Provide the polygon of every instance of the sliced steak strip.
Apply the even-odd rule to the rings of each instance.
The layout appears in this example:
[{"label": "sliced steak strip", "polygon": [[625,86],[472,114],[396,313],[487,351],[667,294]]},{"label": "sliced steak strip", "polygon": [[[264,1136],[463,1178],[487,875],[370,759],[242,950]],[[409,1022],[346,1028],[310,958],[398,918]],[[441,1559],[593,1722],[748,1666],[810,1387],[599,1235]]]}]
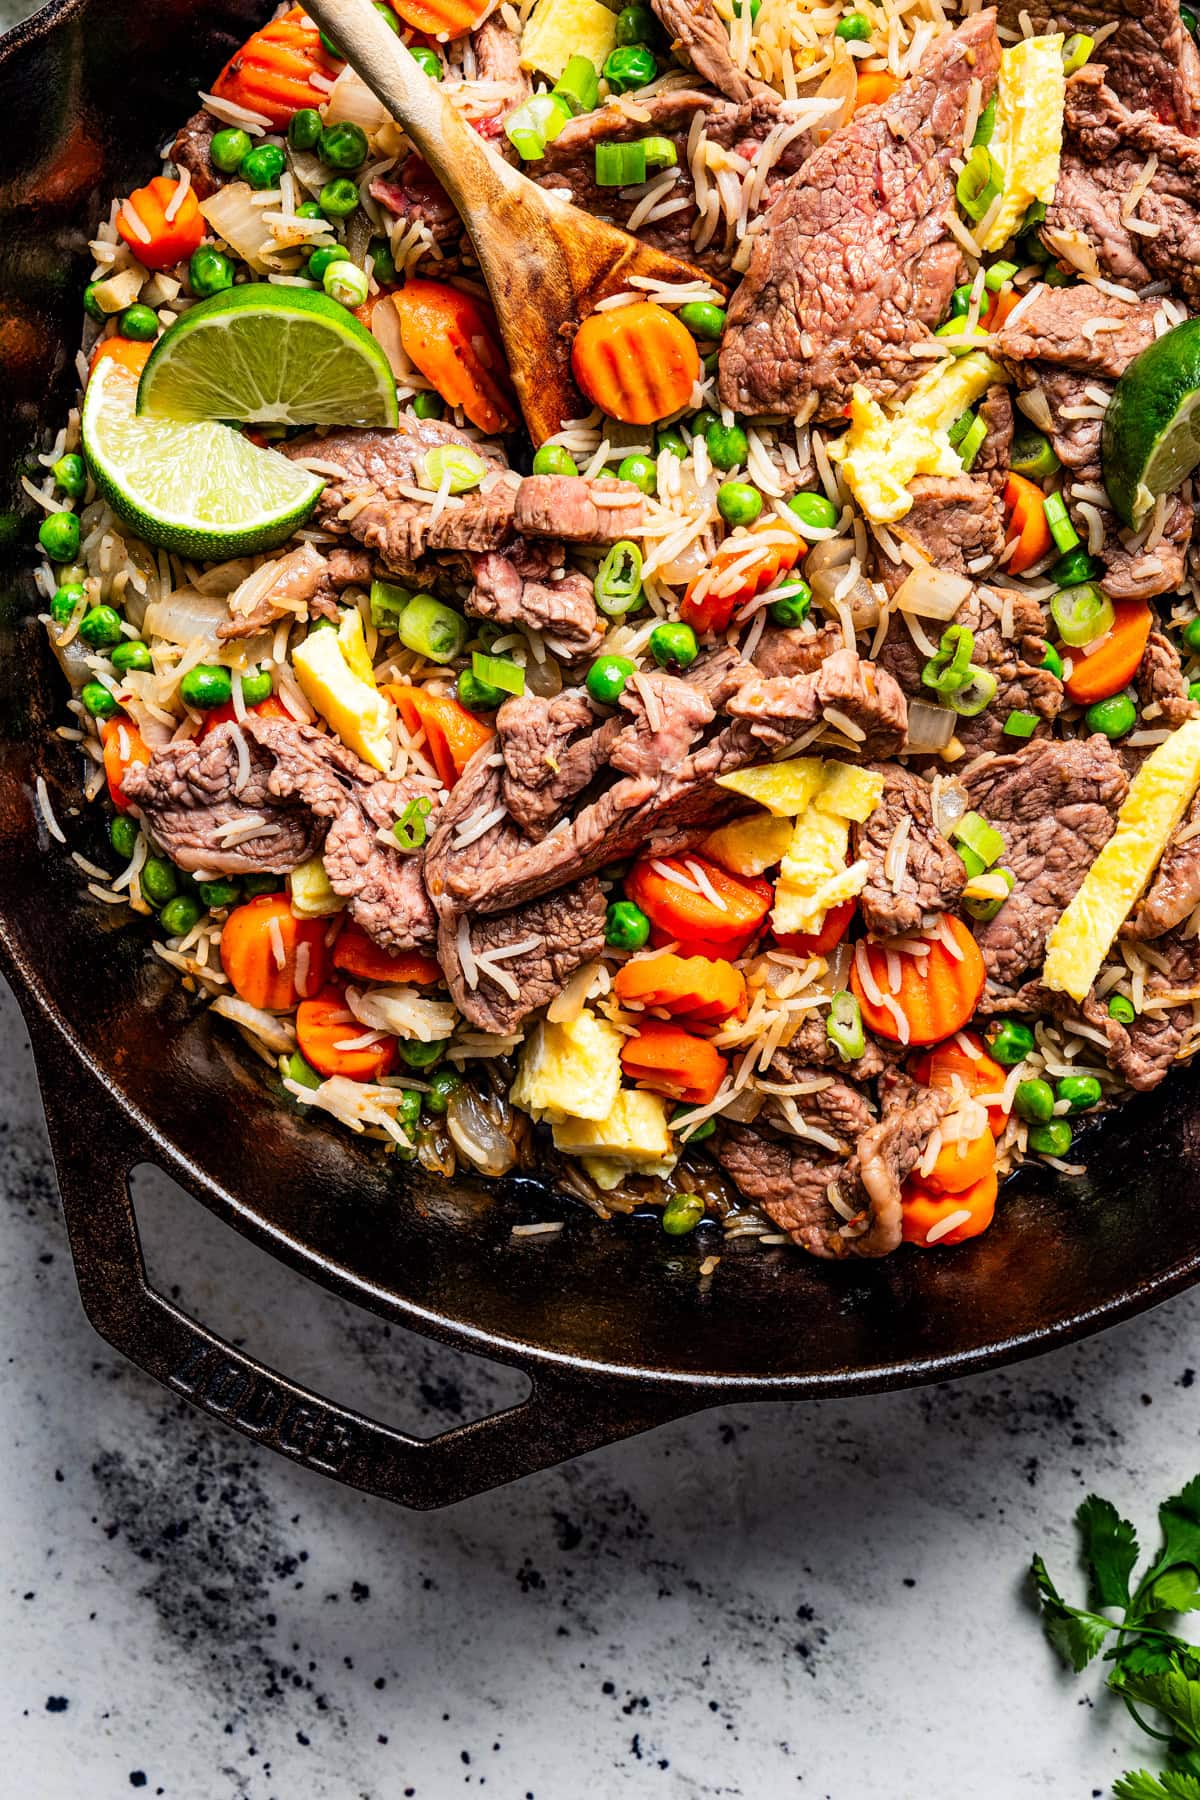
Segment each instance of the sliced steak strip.
[{"label": "sliced steak strip", "polygon": [[769,1219],[802,1248],[824,1258],[846,1255],[849,1245],[837,1235],[843,1219],[829,1203],[828,1192],[844,1166],[838,1159],[821,1153],[817,1145],[794,1139],[788,1140],[761,1127],[727,1124],[720,1126],[711,1144],[712,1154],[747,1199],[759,1206]]},{"label": "sliced steak strip", "polygon": [[768,1069],[769,1080],[787,1084],[803,1079],[803,1072],[813,1067],[840,1072],[846,1080],[858,1083],[869,1083],[900,1059],[904,1052],[903,1047],[890,1045],[867,1034],[863,1056],[848,1064],[828,1036],[825,1013],[814,1011],[804,1015],[803,1022],[790,1043],[773,1054]]},{"label": "sliced steak strip", "polygon": [[1200,798],[1194,798],[1163,856],[1148,889],[1122,930],[1122,937],[1146,940],[1159,938],[1185,922],[1200,903]]},{"label": "sliced steak strip", "polygon": [[430,946],[436,938],[437,921],[423,881],[421,853],[403,854],[393,841],[381,843],[379,833],[388,834],[410,801],[424,795],[432,798],[437,791],[435,783],[414,774],[397,781],[381,780],[359,789],[331,823],[322,856],[333,891],[348,900],[351,917],[386,951],[397,952]]},{"label": "sliced steak strip", "polygon": [[969,91],[980,91],[985,104],[995,88],[1000,52],[993,13],[986,10],[931,45],[918,71],[886,103],[864,109],[833,135],[783,187],[754,243],[749,270],[731,305],[720,354],[720,399],[736,411],[796,414],[815,398],[817,419],[839,418],[855,384],[862,383],[878,399],[904,392],[921,370],[908,351],[942,317],[958,274],[961,256],[943,221],[954,200],[954,160],[960,157]]},{"label": "sliced steak strip", "polygon": [[702,690],[682,679],[657,671],[640,671],[630,678],[619,696],[620,709],[633,718],[610,743],[609,762],[627,775],[657,777],[660,772],[677,769],[692,749],[698,737],[715,718],[714,708]]},{"label": "sliced steak strip", "polygon": [[[886,937],[917,930],[928,917],[956,906],[967,877],[962,860],[934,825],[930,789],[921,777],[900,765],[888,764],[876,769],[885,781],[881,802],[865,823],[852,826],[852,857],[868,861],[867,881],[860,898],[863,922],[870,932]],[[907,819],[908,829],[898,880],[889,878],[885,866],[898,829]]]},{"label": "sliced steak strip", "polygon": [[1174,643],[1159,630],[1152,628],[1136,679],[1140,710],[1144,716],[1150,710],[1146,724],[1156,728],[1167,726],[1173,729],[1200,712],[1200,707],[1188,697],[1188,684],[1184,677],[1179,653]]},{"label": "sliced steak strip", "polygon": [[814,672],[789,676],[757,677],[745,681],[726,703],[731,716],[752,721],[750,731],[768,741],[785,741],[824,719],[832,728],[852,739],[861,755],[882,758],[897,754],[907,733],[907,705],[899,685],[886,670],[859,658],[856,652],[842,648],[827,656]]},{"label": "sliced steak strip", "polygon": [[731,54],[728,27],[711,0],[652,0],[653,9],[672,41],[671,47],[695,68],[698,73],[733,102],[745,102],[756,95],[769,96],[773,102],[777,97],[767,85],[738,67]]},{"label": "sliced steak strip", "polygon": [[780,677],[815,672],[828,657],[846,646],[841,627],[835,625],[813,630],[768,626],[763,632],[753,653],[753,670],[741,664],[739,678],[731,693],[749,673],[756,671],[763,678]]},{"label": "sliced steak strip", "polygon": [[1048,933],[1077,890],[1095,858],[1115,829],[1116,815],[1128,792],[1128,780],[1111,741],[1097,733],[1089,739],[1035,742],[1012,755],[994,758],[965,777],[971,804],[1005,839],[1004,865],[1015,876],[1015,886],[997,917],[976,927],[975,935],[992,981],[1013,989],[1027,971],[1040,969]]},{"label": "sliced steak strip", "polygon": [[229,619],[217,627],[216,637],[226,641],[250,637],[269,629],[282,618],[289,617],[295,620],[307,617],[310,609],[323,614],[329,607],[336,616],[336,604],[324,592],[330,576],[329,564],[311,543],[305,543],[280,558],[271,566],[275,572],[268,587],[248,612],[231,612]]},{"label": "sliced steak strip", "polygon": [[397,217],[423,225],[437,245],[444,245],[461,237],[463,228],[455,205],[423,159],[414,151],[406,159],[398,174],[375,177],[369,185],[369,196]]},{"label": "sliced steak strip", "polygon": [[[156,748],[147,764],[130,764],[122,784],[161,849],[185,872],[215,877],[264,872],[285,875],[318,852],[325,826],[305,810],[283,803],[269,783],[273,762],[231,725],[220,725],[200,739],[182,740]],[[239,738],[248,753],[248,773],[240,780]],[[236,828],[258,820],[260,829],[244,839]]]},{"label": "sliced steak strip", "polygon": [[642,525],[644,516],[644,496],[633,483],[609,477],[586,478],[577,476],[537,475],[524,478],[517,492],[513,521],[515,531],[531,537],[550,537],[575,542],[608,545],[628,536]]},{"label": "sliced steak strip", "polygon": [[624,728],[624,719],[615,715],[601,724],[582,689],[569,689],[549,700],[529,694],[506,699],[496,715],[497,732],[505,765],[501,780],[501,797],[513,820],[531,838],[541,838],[558,819],[566,805],[592,781],[606,762],[611,743]]},{"label": "sliced steak strip", "polygon": [[1040,286],[1034,298],[1022,304],[1013,323],[1006,323],[993,340],[993,354],[1006,365],[1035,362],[1114,380],[1122,374],[1132,360],[1154,341],[1158,302],[1150,300],[1127,301],[1105,293],[1086,283],[1074,286]]},{"label": "sliced steak strip", "polygon": [[[911,547],[922,560],[941,570],[962,575],[977,574],[997,559],[1005,544],[1004,510],[990,477],[975,473],[951,477],[915,477],[909,488],[913,503],[909,513],[888,528],[892,536]],[[894,561],[877,549],[875,559],[876,573],[892,596],[913,570],[908,560]],[[1011,444],[1012,427],[1010,410],[1007,423],[1007,441]]]},{"label": "sliced steak strip", "polygon": [[473,1027],[500,1035],[516,1031],[532,1014],[552,1001],[578,967],[599,955],[604,946],[606,902],[598,881],[588,880],[509,912],[469,920],[469,949],[472,958],[482,958],[513,945],[530,943],[518,956],[501,957],[492,967],[503,972],[498,982],[485,964],[472,970],[475,980],[469,979],[463,967],[460,922],[466,915],[448,916],[439,927],[438,954],[456,1006]]},{"label": "sliced steak strip", "polygon": [[978,409],[978,416],[985,425],[986,435],[975,460],[972,473],[985,477],[997,496],[1002,496],[1011,467],[1011,457],[1014,434],[1014,417],[1011,397],[1007,388],[997,384],[988,390]]},{"label": "sliced steak strip", "polygon": [[532,84],[520,61],[520,38],[509,26],[499,12],[494,12],[470,35],[476,63],[476,79],[498,90],[493,97],[496,123],[511,109],[525,100],[532,91]]},{"label": "sliced steak strip", "polygon": [[217,169],[211,159],[211,146],[214,135],[223,128],[215,116],[202,109],[192,115],[178,132],[170,151],[170,157],[178,169],[188,171],[193,189],[199,201],[209,198],[232,178]]},{"label": "sliced steak strip", "polygon": [[1020,0],[998,0],[999,23],[1019,36],[1023,30],[1022,20],[1027,12],[1035,33],[1057,31],[1093,34],[1116,19],[1117,30],[1104,40],[1097,54],[1106,67],[1112,88],[1131,109],[1145,108],[1159,119],[1191,135],[1200,127],[1200,54],[1181,17],[1179,0],[1086,0],[1056,9],[1036,3],[1026,8]]},{"label": "sliced steak strip", "polygon": [[879,1079],[882,1118],[860,1137],[856,1153],[838,1180],[841,1197],[859,1209],[855,1218],[840,1229],[839,1239],[845,1234],[851,1254],[868,1257],[885,1256],[900,1245],[902,1234],[901,1184],[922,1159],[931,1134],[951,1105],[950,1093],[918,1086],[898,1069],[888,1069]]},{"label": "sliced steak strip", "polygon": [[1194,508],[1177,496],[1171,503],[1165,522],[1163,535],[1153,547],[1131,548],[1115,537],[1115,523],[1109,528],[1113,535],[1101,552],[1106,568],[1099,585],[1114,599],[1148,599],[1179,590],[1184,585],[1187,563],[1187,553],[1194,527]]},{"label": "sliced steak strip", "polygon": [[[1159,1085],[1176,1061],[1192,1029],[1193,1007],[1190,999],[1160,1012],[1143,1011],[1127,1026],[1109,1016],[1106,1003],[1090,995],[1081,1008],[1084,1019],[1107,1036],[1109,1065],[1135,1090],[1148,1091]],[[1144,984],[1147,1001],[1180,993],[1190,993],[1200,982],[1200,938],[1185,938],[1177,931],[1156,939],[1153,948],[1168,964],[1166,973],[1155,969]]]},{"label": "sliced steak strip", "polygon": [[566,570],[556,576],[544,577],[523,574],[519,560],[498,550],[476,558],[473,565],[475,582],[466,607],[471,613],[504,625],[526,625],[542,633],[550,652],[568,661],[591,655],[602,641],[603,633],[597,614],[592,583],[578,570]]}]

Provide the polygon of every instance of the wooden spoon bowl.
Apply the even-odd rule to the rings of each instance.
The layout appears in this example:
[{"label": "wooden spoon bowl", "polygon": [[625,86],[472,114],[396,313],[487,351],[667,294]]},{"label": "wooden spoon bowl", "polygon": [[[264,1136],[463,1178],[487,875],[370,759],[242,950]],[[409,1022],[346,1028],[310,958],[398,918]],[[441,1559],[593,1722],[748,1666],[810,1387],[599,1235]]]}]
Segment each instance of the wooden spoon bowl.
[{"label": "wooden spoon bowl", "polygon": [[406,133],[455,204],[469,234],[493,301],[514,385],[531,438],[537,445],[562,428],[563,421],[586,410],[571,377],[570,352],[575,330],[600,300],[628,286],[634,275],[669,282],[710,281],[701,269],[654,249],[539,187],[507,162],[468,125],[436,83],[431,82],[368,0],[306,0],[306,9]]}]

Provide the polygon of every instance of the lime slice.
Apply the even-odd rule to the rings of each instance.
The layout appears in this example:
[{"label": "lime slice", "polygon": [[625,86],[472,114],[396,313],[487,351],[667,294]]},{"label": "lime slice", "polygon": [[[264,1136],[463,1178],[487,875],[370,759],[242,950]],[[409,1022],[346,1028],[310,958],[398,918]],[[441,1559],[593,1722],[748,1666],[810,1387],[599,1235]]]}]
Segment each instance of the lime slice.
[{"label": "lime slice", "polygon": [[180,424],[136,414],[137,377],[112,358],[99,360],[86,388],[82,417],[83,450],[96,485],[117,513],[147,542],[198,560],[219,560],[275,548],[307,520],[325,483],[277,452],[257,448],[236,430],[217,423]]},{"label": "lime slice", "polygon": [[1117,514],[1126,525],[1139,530],[1160,495],[1174,491],[1200,463],[1200,319],[1193,318],[1171,329],[1135,358],[1118,381],[1104,418],[1101,446],[1105,484]]},{"label": "lime slice", "polygon": [[316,291],[258,283],[234,287],[189,309],[158,341],[143,373],[138,395],[138,412],[179,421],[216,420],[284,425],[396,426],[398,419],[395,379],[380,343],[343,306]]}]

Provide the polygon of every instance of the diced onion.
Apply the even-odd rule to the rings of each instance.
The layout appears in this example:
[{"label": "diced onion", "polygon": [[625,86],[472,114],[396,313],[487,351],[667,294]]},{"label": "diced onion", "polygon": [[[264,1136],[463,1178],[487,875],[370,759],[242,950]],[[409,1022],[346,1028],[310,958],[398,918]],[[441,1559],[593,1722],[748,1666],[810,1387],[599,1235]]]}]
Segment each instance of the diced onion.
[{"label": "diced onion", "polygon": [[840,108],[823,118],[815,134],[818,143],[823,142],[829,135],[847,122],[853,113],[857,96],[858,78],[856,64],[842,42],[838,41],[835,45],[832,67],[817,88],[815,98],[840,102]]},{"label": "diced onion", "polygon": [[950,571],[937,569],[927,564],[913,570],[902,583],[893,598],[893,604],[900,611],[942,621],[950,621],[971,592],[971,581]]},{"label": "diced onion", "polygon": [[950,708],[934,706],[922,701],[912,701],[908,709],[908,734],[904,749],[905,753],[914,754],[938,751],[945,748],[954,734],[957,718],[956,713]]},{"label": "diced onion", "polygon": [[954,776],[941,776],[934,779],[931,797],[934,823],[943,837],[949,839],[955,828],[971,807],[967,789],[961,780]]},{"label": "diced onion", "polygon": [[1019,408],[1039,430],[1049,435],[1053,434],[1056,428],[1047,397],[1043,388],[1038,385],[1017,396],[1017,404]]},{"label": "diced onion", "polygon": [[257,273],[266,273],[268,266],[263,257],[264,250],[272,246],[262,219],[262,208],[252,204],[252,190],[246,182],[239,181],[226,185],[200,203],[200,210],[216,236],[220,238]]},{"label": "diced onion", "polygon": [[113,315],[123,311],[137,300],[147,278],[146,271],[136,263],[116,274],[95,283],[91,290],[92,298],[104,312]]},{"label": "diced onion", "polygon": [[563,689],[563,679],[561,667],[555,658],[547,654],[540,663],[532,656],[528,658],[525,667],[525,687],[531,693],[542,698],[554,698]]},{"label": "diced onion", "polygon": [[389,122],[390,114],[354,69],[347,65],[338,76],[330,93],[324,109],[324,123],[327,128],[336,123],[349,122],[360,126],[369,138]]},{"label": "diced onion", "polygon": [[187,645],[197,638],[216,641],[217,627],[229,618],[225,598],[214,595],[203,595],[190,588],[182,588],[147,606],[142,627],[148,636],[160,637],[181,645]]},{"label": "diced onion", "polygon": [[413,374],[413,365],[403,348],[399,315],[389,296],[384,298],[371,309],[370,330],[382,349],[397,380],[407,382]]},{"label": "diced onion", "polygon": [[491,1104],[473,1088],[465,1084],[450,1095],[447,1105],[446,1120],[448,1131],[456,1147],[481,1174],[495,1178],[505,1175],[516,1164],[517,1154],[513,1140],[503,1129]]}]

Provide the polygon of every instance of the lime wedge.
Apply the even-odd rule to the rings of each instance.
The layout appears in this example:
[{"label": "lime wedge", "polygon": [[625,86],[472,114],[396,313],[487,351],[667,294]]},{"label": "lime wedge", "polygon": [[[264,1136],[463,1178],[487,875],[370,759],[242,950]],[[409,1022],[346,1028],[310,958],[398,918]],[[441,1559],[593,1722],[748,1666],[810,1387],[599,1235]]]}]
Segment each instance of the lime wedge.
[{"label": "lime wedge", "polygon": [[1136,530],[1141,528],[1159,496],[1174,491],[1200,463],[1200,319],[1192,318],[1169,330],[1135,358],[1119,379],[1105,415],[1101,446],[1105,484],[1115,509],[1124,524]]},{"label": "lime wedge", "polygon": [[320,292],[262,283],[234,287],[189,309],[158,341],[142,375],[137,403],[140,414],[180,421],[214,420],[285,425],[395,426],[398,420],[395,378],[380,344],[346,309]]},{"label": "lime wedge", "polygon": [[325,483],[275,451],[259,449],[233,428],[214,423],[183,424],[136,415],[137,378],[114,359],[100,359],[87,385],[82,416],[83,450],[96,485],[116,512],[147,542],[198,560],[219,560],[270,549],[284,542],[308,518]]}]

